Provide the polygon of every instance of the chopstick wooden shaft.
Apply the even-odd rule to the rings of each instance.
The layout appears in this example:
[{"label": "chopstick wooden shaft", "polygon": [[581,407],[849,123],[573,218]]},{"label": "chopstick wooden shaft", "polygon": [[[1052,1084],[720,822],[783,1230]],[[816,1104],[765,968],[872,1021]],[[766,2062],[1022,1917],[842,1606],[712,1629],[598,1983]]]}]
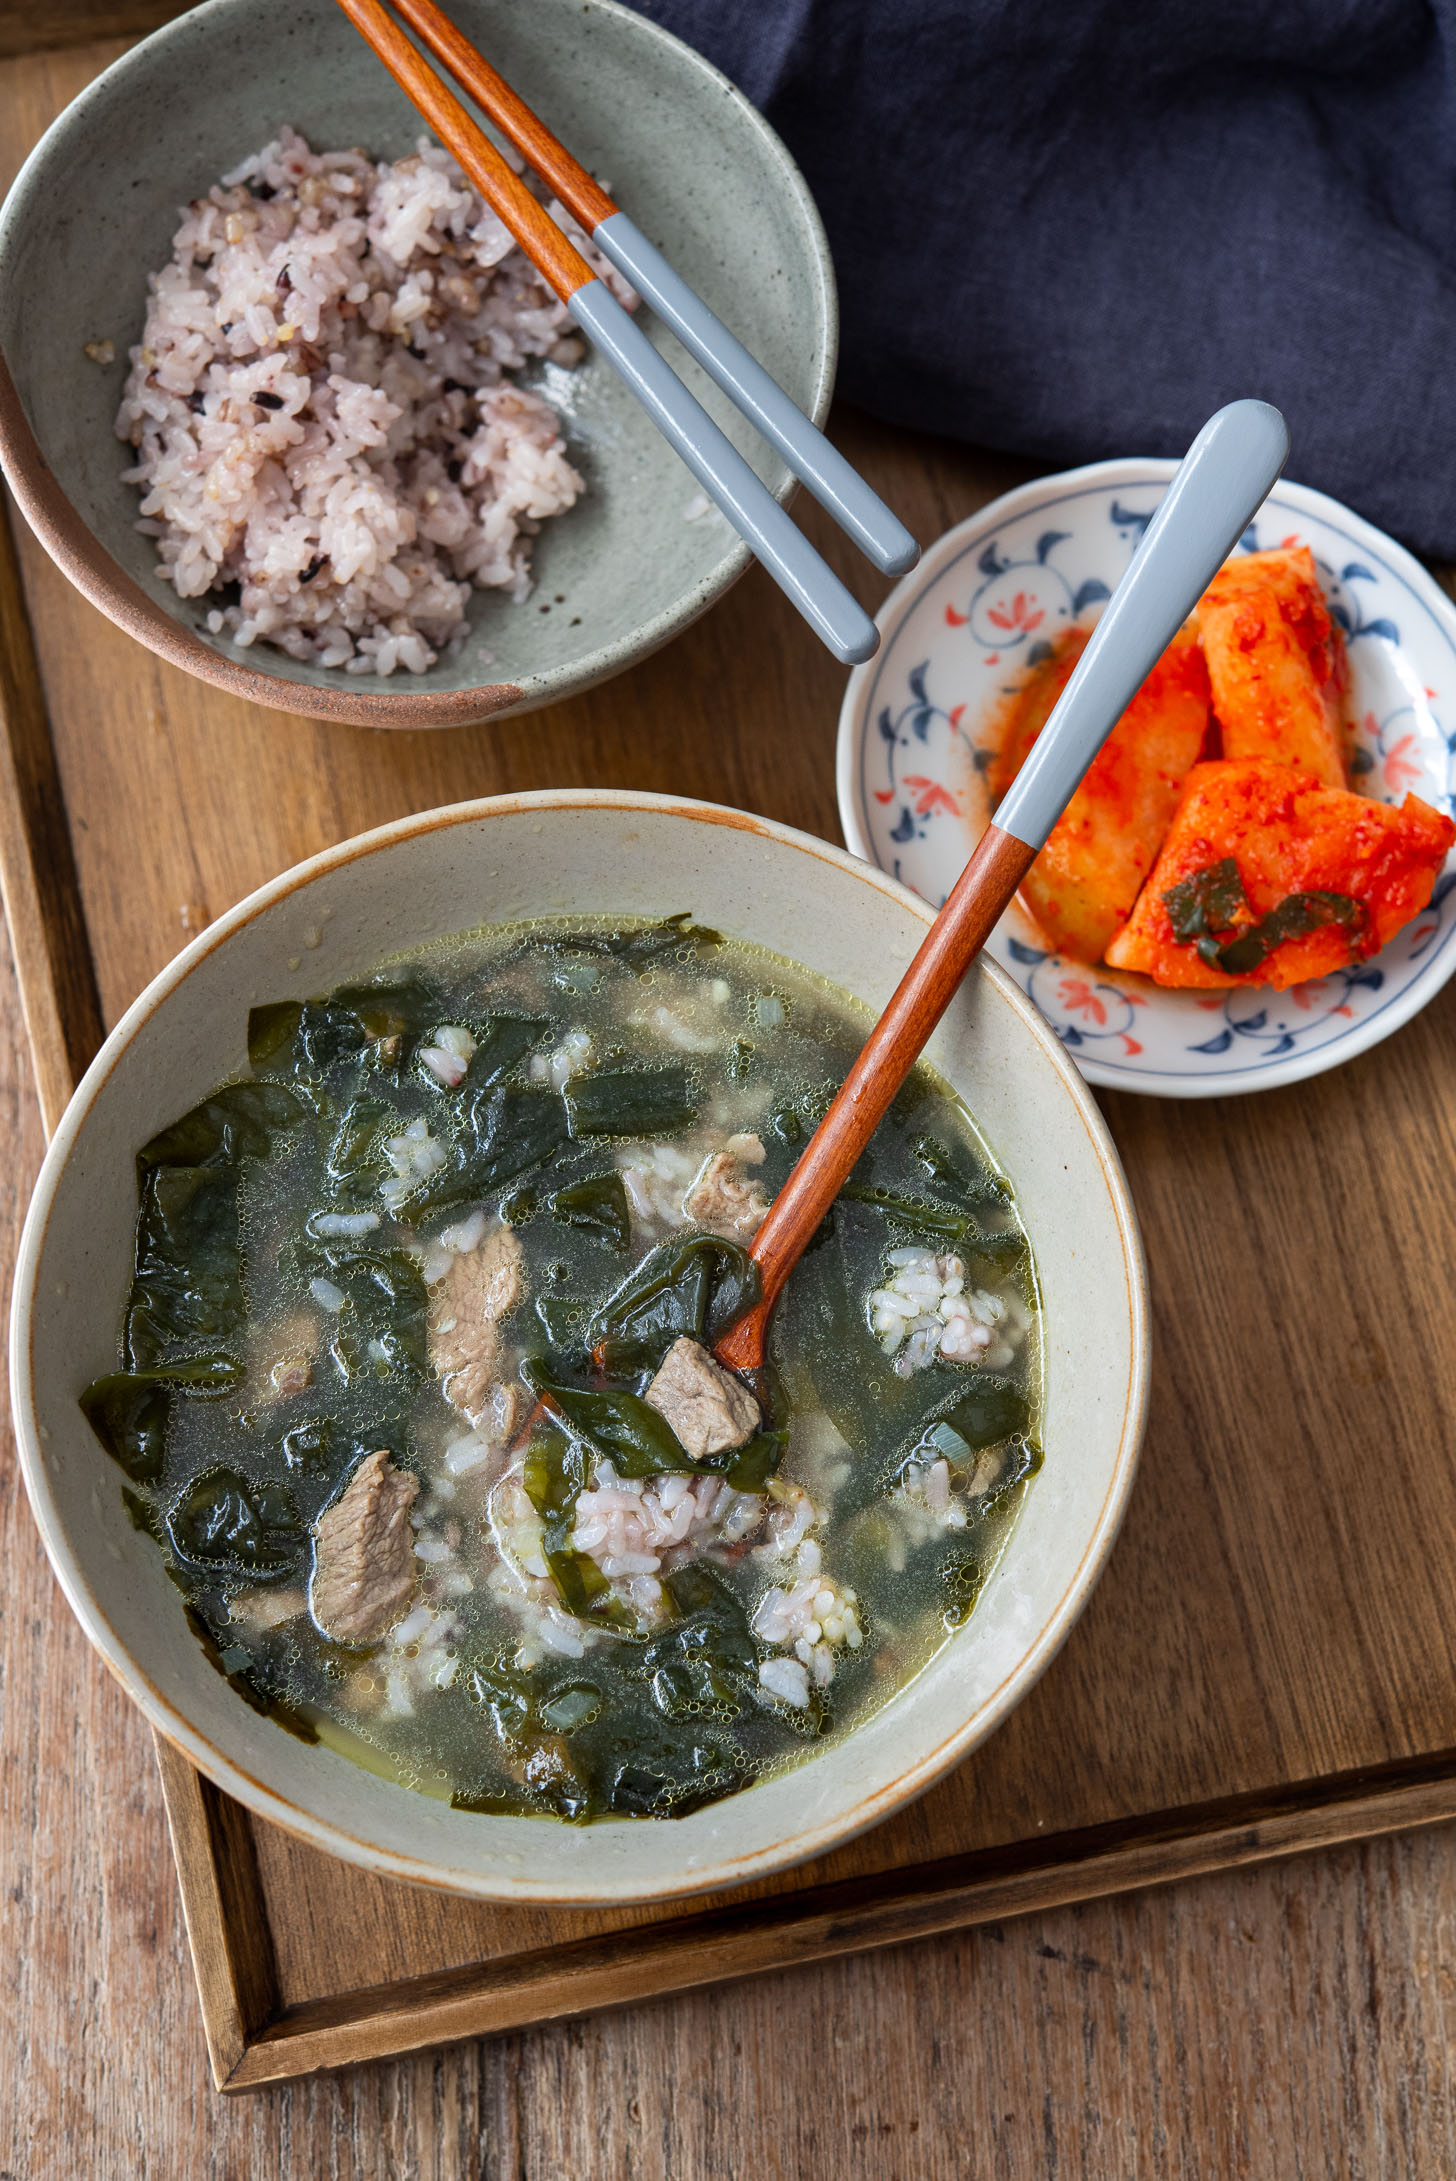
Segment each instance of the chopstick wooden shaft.
[{"label": "chopstick wooden shaft", "polygon": [[883,572],[900,575],[916,564],[920,550],[911,533],[631,220],[433,0],[392,0],[394,10],[544,179],[605,254],[657,310],[704,369],[778,450],[794,473]]},{"label": "chopstick wooden shaft", "polygon": [[841,662],[858,663],[872,656],[880,640],[874,622],[800,532],[751,467],[712,421],[585,260],[377,0],[337,0],[340,6],[606,359],[611,363],[692,473],[797,608]]},{"label": "chopstick wooden shaft", "polygon": [[592,268],[432,69],[379,0],[338,0],[338,5],[358,29],[562,301],[596,278]]},{"label": "chopstick wooden shaft", "polygon": [[561,202],[589,234],[620,208],[433,0],[394,0],[395,11],[415,32],[428,49],[551,186]]}]

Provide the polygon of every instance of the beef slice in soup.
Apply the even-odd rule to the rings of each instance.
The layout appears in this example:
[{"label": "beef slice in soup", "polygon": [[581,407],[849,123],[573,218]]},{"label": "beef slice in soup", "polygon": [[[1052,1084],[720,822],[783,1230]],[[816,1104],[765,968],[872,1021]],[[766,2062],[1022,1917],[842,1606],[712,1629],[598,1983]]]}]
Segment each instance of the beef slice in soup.
[{"label": "beef slice in soup", "polygon": [[446,1400],[475,1424],[489,1415],[492,1391],[500,1379],[503,1351],[501,1323],[519,1303],[524,1290],[524,1261],[519,1241],[510,1226],[502,1226],[483,1240],[476,1249],[458,1254],[430,1292],[430,1357]]},{"label": "beef slice in soup", "polygon": [[730,1138],[724,1149],[709,1158],[683,1199],[683,1213],[694,1227],[734,1240],[750,1243],[767,1215],[770,1206],[760,1184],[747,1175],[745,1168],[762,1164],[767,1156],[764,1145],[757,1135],[741,1134]]},{"label": "beef slice in soup", "polygon": [[685,1336],[673,1342],[643,1398],[664,1417],[687,1452],[696,1460],[741,1446],[760,1429],[761,1415],[756,1399],[734,1375],[721,1367],[701,1344]]},{"label": "beef slice in soup", "polygon": [[406,1607],[416,1587],[416,1566],[409,1512],[419,1490],[418,1478],[395,1467],[385,1450],[376,1450],[359,1465],[343,1494],[322,1512],[315,1527],[314,1565],[309,1600],[314,1620],[324,1633],[339,1642],[358,1645],[371,1642],[384,1632]]}]

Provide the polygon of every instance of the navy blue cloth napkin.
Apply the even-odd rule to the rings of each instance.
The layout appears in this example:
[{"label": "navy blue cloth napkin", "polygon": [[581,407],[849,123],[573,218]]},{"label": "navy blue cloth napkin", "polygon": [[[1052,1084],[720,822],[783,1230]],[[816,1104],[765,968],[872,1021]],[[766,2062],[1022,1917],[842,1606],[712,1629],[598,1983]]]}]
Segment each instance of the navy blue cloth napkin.
[{"label": "navy blue cloth napkin", "polygon": [[1425,553],[1456,560],[1456,0],[1089,0],[636,0],[642,11],[704,52],[766,113],[806,172],[832,239],[844,322],[840,390],[881,417],[1062,464],[1128,453],[1180,454],[1205,416],[1229,398],[1255,394],[1280,406],[1291,425],[1289,476],[1332,493]]}]

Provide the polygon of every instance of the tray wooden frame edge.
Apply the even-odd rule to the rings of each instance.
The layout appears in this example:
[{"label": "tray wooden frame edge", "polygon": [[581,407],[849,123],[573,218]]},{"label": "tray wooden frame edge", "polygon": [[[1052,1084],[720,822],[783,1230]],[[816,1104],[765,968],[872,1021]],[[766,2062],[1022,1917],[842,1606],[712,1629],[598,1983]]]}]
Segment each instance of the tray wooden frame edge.
[{"label": "tray wooden frame edge", "polygon": [[507,1958],[286,2006],[279,2001],[264,1910],[246,1811],[201,1778],[183,1755],[158,1736],[157,1748],[215,2085],[233,2094],[310,2074],[977,1925],[1456,1818],[1456,1751],[1227,1799],[890,1873],[879,1881],[857,1881],[728,1906]]},{"label": "tray wooden frame edge", "polygon": [[[153,1736],[214,2083],[228,2092],[832,1956],[1456,1817],[1456,1750],[1288,1786],[886,1874],[884,1878],[688,1914],[669,1922],[286,2007],[281,2000],[248,1811],[205,1779],[165,1737]],[[13,511],[0,519],[0,879],[43,1122],[49,1135],[105,1033],[51,731],[12,535]]]}]

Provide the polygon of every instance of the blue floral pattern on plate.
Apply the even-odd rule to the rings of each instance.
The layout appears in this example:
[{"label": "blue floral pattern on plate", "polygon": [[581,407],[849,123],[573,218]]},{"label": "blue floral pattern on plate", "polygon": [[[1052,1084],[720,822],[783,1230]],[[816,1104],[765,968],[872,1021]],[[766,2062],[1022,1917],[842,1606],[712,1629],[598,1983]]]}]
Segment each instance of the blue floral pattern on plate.
[{"label": "blue floral pattern on plate", "polygon": [[[998,704],[1067,627],[1092,624],[1135,549],[1176,465],[1144,459],[1101,464],[1039,481],[1006,496],[943,537],[881,609],[882,650],[851,676],[841,714],[838,759],[839,812],[850,847],[939,905],[991,811],[987,784]],[[1212,993],[1165,992],[1144,979],[1054,956],[1019,903],[1003,918],[987,950],[1033,1000],[1093,1082],[1170,1096],[1220,1095],[1300,1079],[1354,1056],[1411,1017],[1456,968],[1456,856],[1424,911],[1372,961],[1282,993],[1246,987]],[[1345,631],[1351,668],[1357,786],[1395,804],[1410,790],[1450,814],[1456,790],[1456,642],[1456,608],[1407,552],[1334,501],[1300,486],[1280,483],[1240,542],[1242,551],[1299,543],[1311,546],[1330,609]]]}]

